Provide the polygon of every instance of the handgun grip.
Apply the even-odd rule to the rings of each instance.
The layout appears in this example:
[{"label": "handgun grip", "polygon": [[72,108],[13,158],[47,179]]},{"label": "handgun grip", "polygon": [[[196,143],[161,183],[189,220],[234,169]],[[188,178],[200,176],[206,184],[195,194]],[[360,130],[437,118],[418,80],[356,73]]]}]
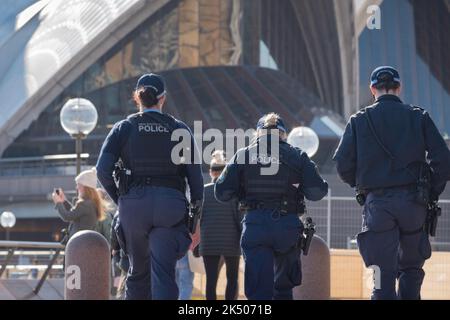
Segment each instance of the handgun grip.
[{"label": "handgun grip", "polygon": [[194,214],[190,213],[189,216],[188,224],[188,228],[190,233],[193,234],[196,232],[197,227],[199,218],[199,214]]}]

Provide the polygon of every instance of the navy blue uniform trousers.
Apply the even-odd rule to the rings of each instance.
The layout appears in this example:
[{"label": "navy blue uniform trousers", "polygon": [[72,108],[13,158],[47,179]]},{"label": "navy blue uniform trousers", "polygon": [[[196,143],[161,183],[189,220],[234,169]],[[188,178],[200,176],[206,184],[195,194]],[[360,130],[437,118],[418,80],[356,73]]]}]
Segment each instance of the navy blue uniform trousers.
[{"label": "navy blue uniform trousers", "polygon": [[293,300],[292,288],[301,284],[301,272],[300,249],[296,247],[299,237],[303,230],[303,225],[296,214],[280,215],[279,211],[267,210],[254,210],[247,213],[243,221],[243,232],[241,238],[241,245],[245,262],[245,291],[246,297],[250,300]]},{"label": "navy blue uniform trousers", "polygon": [[[423,266],[426,259],[431,256],[431,247],[427,233],[422,229],[426,218],[426,207],[414,202],[415,195],[414,191],[402,190],[385,190],[381,192],[373,192],[368,194],[363,214],[363,230],[357,237],[359,249],[366,266],[373,268],[375,284],[372,294],[372,299],[420,299],[420,291],[424,276]],[[396,279],[399,281],[398,292],[396,290]]]},{"label": "navy blue uniform trousers", "polygon": [[187,210],[187,203],[183,194],[178,190],[160,187],[145,186],[132,188],[128,194],[119,198],[119,214],[120,224],[124,234],[126,251],[130,261],[130,267],[126,282],[126,299],[134,299],[175,300],[179,297],[175,271],[176,262],[186,254],[191,241],[185,221]]}]

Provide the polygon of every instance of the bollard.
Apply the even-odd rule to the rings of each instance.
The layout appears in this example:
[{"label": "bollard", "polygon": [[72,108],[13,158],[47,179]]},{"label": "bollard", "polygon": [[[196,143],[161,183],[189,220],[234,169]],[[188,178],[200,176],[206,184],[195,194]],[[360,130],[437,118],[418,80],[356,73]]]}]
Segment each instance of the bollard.
[{"label": "bollard", "polygon": [[294,300],[326,300],[330,299],[330,252],[328,247],[324,240],[317,236],[314,236],[307,256],[301,255],[302,269],[302,282],[301,286],[295,287],[293,290],[293,294]]},{"label": "bollard", "polygon": [[81,231],[74,234],[67,244],[65,251],[65,300],[109,300],[110,294],[110,272],[111,268],[110,255],[110,250],[108,242],[100,233],[92,231]]}]

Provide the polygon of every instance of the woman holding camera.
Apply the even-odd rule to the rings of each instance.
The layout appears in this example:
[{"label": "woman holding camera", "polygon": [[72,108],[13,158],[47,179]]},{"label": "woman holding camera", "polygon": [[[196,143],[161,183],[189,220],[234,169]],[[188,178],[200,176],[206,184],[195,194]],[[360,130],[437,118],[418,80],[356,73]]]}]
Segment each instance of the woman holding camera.
[{"label": "woman holding camera", "polygon": [[105,216],[103,201],[101,196],[97,190],[97,177],[95,168],[84,171],[75,178],[78,195],[73,206],[66,198],[62,189],[57,189],[53,192],[52,196],[56,209],[63,220],[70,223],[68,230],[68,237],[70,238],[77,232],[83,230],[94,230],[98,221],[102,221]]}]

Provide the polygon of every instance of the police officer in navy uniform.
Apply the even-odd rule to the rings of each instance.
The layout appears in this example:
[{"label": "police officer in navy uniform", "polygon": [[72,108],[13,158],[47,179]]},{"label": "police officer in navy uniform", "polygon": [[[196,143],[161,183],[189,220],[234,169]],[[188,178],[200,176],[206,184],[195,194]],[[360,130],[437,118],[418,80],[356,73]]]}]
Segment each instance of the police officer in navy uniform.
[{"label": "police officer in navy uniform", "polygon": [[[135,99],[140,111],[115,124],[104,143],[98,161],[97,168],[99,180],[112,199],[119,205],[119,219],[130,264],[126,285],[126,299],[162,299],[166,300],[178,298],[178,288],[175,281],[175,269],[176,261],[185,255],[191,243],[186,221],[188,204],[185,196],[186,180],[189,186],[191,203],[197,208],[201,206],[203,195],[203,180],[200,164],[184,164],[171,158],[172,148],[179,142],[170,140],[172,132],[177,129],[187,130],[191,138],[190,159],[194,159],[194,153],[198,151],[190,130],[184,123],[161,111],[166,97],[164,81],[161,76],[154,74],[146,74],[139,79],[135,91]],[[128,187],[124,194],[118,195],[118,190],[112,177],[115,165],[120,158],[129,176],[127,180]]]},{"label": "police officer in navy uniform", "polygon": [[[418,202],[418,179],[425,162],[431,167],[431,200],[436,200],[444,189],[450,170],[449,150],[428,113],[421,108],[403,103],[399,97],[401,88],[399,72],[392,67],[383,66],[374,70],[371,76],[370,89],[375,99],[375,103],[352,116],[349,121],[334,157],[337,165],[337,171],[344,182],[357,189],[361,205],[365,201],[363,213],[363,230],[357,237],[359,249],[366,266],[374,269],[375,286],[372,295],[372,299],[420,299],[420,291],[424,277],[423,264],[431,255],[431,248],[428,236],[423,227],[426,219],[426,204]],[[400,282],[396,293],[396,278]]]},{"label": "police officer in navy uniform", "polygon": [[[245,212],[241,245],[245,261],[245,294],[249,300],[293,300],[292,288],[301,284],[300,250],[297,244],[304,227],[299,217],[304,211],[304,198],[315,201],[322,199],[327,193],[329,184],[320,177],[315,165],[303,151],[290,145],[286,141],[287,131],[282,119],[277,115],[272,113],[261,118],[257,125],[257,139],[247,147],[239,150],[230,161],[215,184],[215,197],[220,201],[239,200],[240,206]],[[276,166],[277,170],[270,170]]]}]

